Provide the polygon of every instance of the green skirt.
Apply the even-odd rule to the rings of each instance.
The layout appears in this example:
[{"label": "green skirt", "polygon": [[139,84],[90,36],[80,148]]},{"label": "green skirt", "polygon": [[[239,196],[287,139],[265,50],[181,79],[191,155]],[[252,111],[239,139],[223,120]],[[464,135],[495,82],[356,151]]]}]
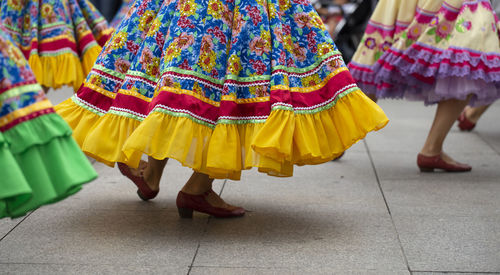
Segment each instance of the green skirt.
[{"label": "green skirt", "polygon": [[90,163],[71,136],[71,129],[58,114],[52,113],[22,123],[0,134],[0,167],[2,172],[0,176],[0,218],[9,217],[13,218],[22,216],[42,205],[53,203],[61,200],[79,191],[84,183],[94,180],[98,176]]}]

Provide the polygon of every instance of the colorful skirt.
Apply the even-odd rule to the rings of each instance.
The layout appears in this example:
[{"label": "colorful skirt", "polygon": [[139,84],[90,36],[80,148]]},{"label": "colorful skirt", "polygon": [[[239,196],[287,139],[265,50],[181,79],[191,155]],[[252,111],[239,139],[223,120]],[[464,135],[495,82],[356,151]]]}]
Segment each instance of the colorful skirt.
[{"label": "colorful skirt", "polygon": [[[354,77],[367,93],[374,94],[379,98],[404,98],[423,101],[427,104],[432,104],[443,100],[452,99],[466,100],[471,94],[470,105],[481,105],[488,104],[500,97],[500,42],[498,28],[498,19],[493,11],[489,0],[433,0],[415,1],[387,1],[379,1],[377,9],[373,15],[362,42],[349,66]],[[407,19],[410,14],[415,14],[409,24],[397,18]],[[388,13],[393,16],[384,16]]]},{"label": "colorful skirt", "polygon": [[240,179],[241,170],[258,167],[259,171],[275,176],[292,176],[294,165],[319,164],[333,159],[371,131],[384,127],[388,121],[382,110],[357,87],[321,20],[308,1],[212,0],[207,3],[193,0],[146,0],[135,2],[131,7],[130,15],[124,19],[102,52],[88,77],[76,95],[56,107],[58,111],[74,129],[74,136],[84,152],[98,160],[112,166],[119,161],[136,168],[143,153],[157,159],[173,158],[188,166],[213,178]]},{"label": "colorful skirt", "polygon": [[133,4],[133,0],[123,0],[119,10],[111,22],[110,25],[112,28],[116,29],[121,22],[127,15],[131,5]]},{"label": "colorful skirt", "polygon": [[45,97],[41,87],[37,82],[22,53],[2,28],[0,28],[0,167],[1,171],[0,184],[0,218],[9,217],[13,218],[21,216],[42,205],[59,201],[79,191],[82,185],[96,178],[96,173],[71,136],[71,129],[61,117],[56,114],[50,103]]},{"label": "colorful skirt", "polygon": [[18,1],[2,0],[0,8],[0,20],[23,53],[34,73],[38,82],[43,86],[47,87],[58,88],[63,85],[70,85],[77,90],[92,67],[100,51],[112,32],[105,20],[88,0],[44,0],[36,1],[30,0]]}]

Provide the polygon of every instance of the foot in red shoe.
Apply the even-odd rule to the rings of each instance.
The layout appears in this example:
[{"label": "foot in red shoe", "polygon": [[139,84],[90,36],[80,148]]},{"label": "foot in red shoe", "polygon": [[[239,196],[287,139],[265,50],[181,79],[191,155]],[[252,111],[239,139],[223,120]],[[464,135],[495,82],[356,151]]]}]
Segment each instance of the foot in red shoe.
[{"label": "foot in red shoe", "polygon": [[[426,156],[420,153],[419,153],[417,157],[417,164],[421,172],[434,172],[435,169],[441,169],[447,172],[466,172],[471,171],[472,167],[466,164],[459,163],[452,160],[443,153],[435,156]],[[449,161],[448,162],[443,159],[448,157]]]},{"label": "foot in red shoe", "polygon": [[147,166],[147,162],[141,161],[139,168],[139,175],[134,175],[130,167],[123,163],[117,163],[119,169],[121,173],[132,181],[138,187],[137,194],[142,200],[147,201],[156,197],[160,190],[152,190],[147,183],[144,177],[144,171]]},{"label": "foot in red shoe", "polygon": [[476,125],[477,124],[471,121],[466,117],[466,113],[465,109],[464,109],[457,120],[458,120],[458,127],[459,127],[461,131],[472,131],[475,127]]},{"label": "foot in red shoe", "polygon": [[222,207],[215,207],[209,203],[209,196],[218,196],[212,189],[202,194],[196,195],[188,194],[182,191],[179,192],[177,198],[176,202],[179,214],[181,218],[192,218],[193,211],[197,211],[203,213],[219,218],[228,218],[241,217],[246,213],[244,208],[232,206],[223,202]]}]

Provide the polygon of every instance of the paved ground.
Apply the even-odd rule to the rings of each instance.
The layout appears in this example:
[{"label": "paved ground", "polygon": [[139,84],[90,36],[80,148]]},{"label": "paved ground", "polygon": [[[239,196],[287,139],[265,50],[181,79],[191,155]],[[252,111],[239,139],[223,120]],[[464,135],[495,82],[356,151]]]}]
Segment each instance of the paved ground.
[{"label": "paved ground", "polygon": [[440,274],[500,273],[500,122],[500,104],[493,105],[473,133],[461,133],[454,127],[444,147],[453,157],[473,165],[473,172],[463,174],[419,173],[415,163],[416,154],[423,143],[435,109],[407,101],[382,101],[381,105],[392,121],[386,129],[370,135],[347,152],[342,160],[317,166],[297,168],[293,178],[282,179],[268,177],[249,170],[239,182],[217,181],[216,187],[227,201],[242,205],[251,211],[243,218],[230,220],[214,219],[198,213],[192,221],[178,218],[175,206],[175,195],[190,174],[190,170],[173,161],[168,164],[159,198],[147,203],[136,198],[134,186],[120,175],[118,170],[94,164],[101,177],[89,184],[78,194],[60,203],[42,208],[21,219],[0,221],[0,274],[109,274],[148,273],[171,274]]}]

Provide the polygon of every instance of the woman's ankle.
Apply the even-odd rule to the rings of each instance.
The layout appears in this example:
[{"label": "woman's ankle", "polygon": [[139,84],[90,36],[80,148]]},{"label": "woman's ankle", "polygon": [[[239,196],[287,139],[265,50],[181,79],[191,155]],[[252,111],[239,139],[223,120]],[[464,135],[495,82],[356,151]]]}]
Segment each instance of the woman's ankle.
[{"label": "woman's ankle", "polygon": [[420,151],[420,154],[425,156],[430,157],[436,156],[441,154],[441,150],[435,150],[424,148]]},{"label": "woman's ankle", "polygon": [[161,178],[161,174],[159,175],[158,176],[156,172],[155,174],[152,168],[148,166],[148,167],[145,168],[143,173],[144,179],[148,185],[152,190],[158,190]]}]

